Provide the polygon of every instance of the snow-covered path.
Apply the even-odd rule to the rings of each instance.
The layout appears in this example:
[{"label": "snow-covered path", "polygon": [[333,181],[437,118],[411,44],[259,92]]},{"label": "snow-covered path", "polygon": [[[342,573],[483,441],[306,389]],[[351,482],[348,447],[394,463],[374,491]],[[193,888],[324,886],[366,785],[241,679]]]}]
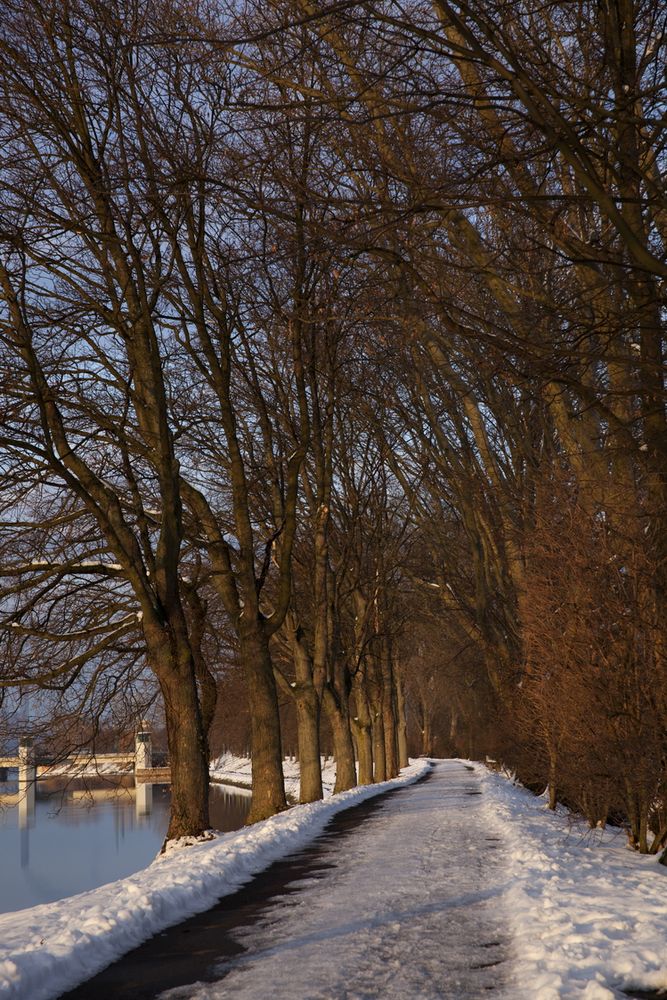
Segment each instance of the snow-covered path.
[{"label": "snow-covered path", "polygon": [[268,997],[290,1000],[356,1000],[381,997],[385,1000],[426,1000],[430,998],[516,997],[502,896],[508,881],[498,832],[489,828],[489,811],[482,806],[482,783],[476,771],[458,761],[437,762],[429,779],[395,792],[348,838],[326,845],[321,861],[336,865],[325,877],[302,880],[301,891],[279,898],[256,924],[235,936],[247,951],[219,968],[220,981],[177,988],[162,994],[163,1000]]}]

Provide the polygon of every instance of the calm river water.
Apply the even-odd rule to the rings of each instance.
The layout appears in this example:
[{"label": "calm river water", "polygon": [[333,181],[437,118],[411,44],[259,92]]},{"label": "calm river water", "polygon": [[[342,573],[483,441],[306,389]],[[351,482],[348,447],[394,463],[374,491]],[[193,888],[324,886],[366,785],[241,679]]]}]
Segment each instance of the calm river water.
[{"label": "calm river water", "polygon": [[[134,786],[134,778],[106,779],[41,779],[37,782],[34,808],[28,808],[25,799],[16,803],[18,782],[0,782],[0,912],[7,912],[60,899],[129,875],[150,863],[160,848],[168,825],[169,789],[167,785]],[[212,827],[225,831],[241,828],[250,804],[250,795],[229,786],[211,785],[210,803]]]}]

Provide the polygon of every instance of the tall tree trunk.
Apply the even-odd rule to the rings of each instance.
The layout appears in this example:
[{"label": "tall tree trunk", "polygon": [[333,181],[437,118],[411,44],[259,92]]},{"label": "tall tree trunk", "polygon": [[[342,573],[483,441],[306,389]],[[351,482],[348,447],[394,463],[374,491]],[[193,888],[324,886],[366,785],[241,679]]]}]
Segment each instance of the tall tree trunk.
[{"label": "tall tree trunk", "polygon": [[551,811],[555,810],[557,803],[557,759],[555,751],[551,751],[549,757],[549,771],[548,794],[548,804]]},{"label": "tall tree trunk", "polygon": [[425,703],[422,701],[421,710],[422,708],[422,720],[421,733],[422,737],[421,744],[421,756],[429,756],[431,751],[431,723],[429,710]]},{"label": "tall tree trunk", "polygon": [[629,834],[629,840],[632,847],[638,849],[640,838],[640,815],[636,795],[628,778],[625,779],[626,797],[626,811],[628,818],[630,827]]},{"label": "tall tree trunk", "polygon": [[358,781],[360,785],[373,784],[372,724],[367,695],[363,668],[360,666],[354,674],[352,688],[355,706],[355,715],[353,719],[354,732],[356,740],[359,769]]},{"label": "tall tree trunk", "polygon": [[168,671],[164,670],[164,660],[157,672],[164,703],[167,736],[171,773],[171,813],[166,838],[170,840],[186,836],[198,836],[210,828],[208,804],[209,782],[206,735],[203,727],[195,678],[194,665],[190,657],[182,656],[180,667]]},{"label": "tall tree trunk", "polygon": [[323,796],[321,769],[320,734],[320,718],[321,710],[320,697],[314,683],[314,664],[305,641],[304,633],[294,613],[289,612],[286,618],[284,630],[288,636],[292,652],[296,681],[295,685],[290,685],[283,679],[283,688],[295,702],[297,726],[298,749],[300,765],[300,802],[304,803],[320,800]]},{"label": "tall tree trunk", "polygon": [[327,685],[323,692],[323,705],[331,728],[336,766],[336,777],[334,794],[356,786],[357,780],[354,750],[347,704]]},{"label": "tall tree trunk", "polygon": [[323,795],[321,770],[319,725],[320,715],[320,706],[316,691],[312,684],[300,690],[298,686],[295,693],[297,724],[298,749],[300,768],[300,803],[307,803],[322,799]]},{"label": "tall tree trunk", "polygon": [[248,698],[251,726],[252,798],[247,824],[250,824],[269,817],[285,809],[287,805],[285,798],[280,726],[277,694],[268,642],[259,622],[247,623],[242,616],[239,632],[240,644],[240,657],[247,681]]},{"label": "tall tree trunk", "polygon": [[374,782],[380,782],[386,780],[386,764],[383,708],[384,692],[381,661],[382,652],[380,644],[377,640],[373,645],[378,649],[378,653],[369,653],[366,659],[366,687],[371,719],[371,729],[374,771]]},{"label": "tall tree trunk", "polygon": [[639,830],[638,849],[641,854],[649,854],[649,802],[643,789],[638,793],[637,799],[639,818]]},{"label": "tall tree trunk", "polygon": [[210,762],[210,733],[214,718],[217,704],[217,679],[200,656],[195,656],[196,668],[196,675],[202,718],[202,725],[205,737],[206,755],[206,760]]},{"label": "tall tree trunk", "polygon": [[385,745],[385,736],[383,715],[380,705],[374,706],[372,725],[374,769],[374,782],[380,782],[385,781],[387,777]]},{"label": "tall tree trunk", "polygon": [[405,700],[402,680],[399,669],[395,668],[394,674],[396,689],[397,731],[398,755],[398,762],[399,768],[407,767],[409,763],[407,736],[407,724]]},{"label": "tall tree trunk", "polygon": [[393,673],[393,659],[390,645],[385,651],[382,659],[383,683],[382,710],[384,726],[386,777],[391,778],[398,774],[396,719],[396,691]]},{"label": "tall tree trunk", "polygon": [[189,611],[190,646],[194,662],[202,719],[202,724],[206,741],[206,760],[210,760],[209,734],[215,715],[217,700],[217,679],[209,668],[202,651],[206,626],[207,606],[199,594],[195,585],[183,582],[183,596],[185,605]]},{"label": "tall tree trunk", "polygon": [[383,727],[384,731],[385,747],[386,779],[396,777],[398,773],[398,762],[396,732],[395,716],[392,704],[390,712],[384,711],[384,723]]}]

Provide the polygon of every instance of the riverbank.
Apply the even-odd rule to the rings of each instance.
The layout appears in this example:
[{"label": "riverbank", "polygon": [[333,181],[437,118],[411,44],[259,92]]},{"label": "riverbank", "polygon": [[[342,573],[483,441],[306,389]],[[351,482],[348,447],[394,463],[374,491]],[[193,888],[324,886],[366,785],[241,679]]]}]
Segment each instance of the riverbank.
[{"label": "riverbank", "polygon": [[257,873],[269,867],[276,860],[311,842],[337,812],[388,790],[417,781],[430,769],[427,761],[414,762],[399,778],[377,785],[360,787],[315,803],[295,806],[270,819],[182,850],[174,848],[146,868],[123,880],[56,902],[0,916],[0,997],[15,1000],[48,1000],[74,987],[161,930],[214,906],[219,899],[237,890]]},{"label": "riverbank", "polygon": [[199,981],[216,981],[218,964],[238,958],[246,950],[237,938],[263,920],[270,919],[277,898],[282,900],[295,898],[307,880],[310,884],[322,878],[335,877],[336,866],[332,853],[346,850],[350,840],[368,819],[375,816],[389,797],[404,794],[409,785],[380,794],[337,813],[328,823],[323,833],[303,849],[275,862],[234,893],[224,897],[212,908],[160,933],[124,956],[80,987],[64,995],[64,1000],[151,1000],[164,991]]},{"label": "riverbank", "polygon": [[[252,781],[250,758],[236,755],[229,753],[225,753],[211,761],[209,770],[211,781],[217,783],[228,784],[234,787],[250,789]],[[298,760],[294,758],[284,758],[283,763],[286,796],[291,804],[297,804],[299,797],[300,774]],[[322,757],[321,762],[322,781],[324,797],[329,797],[333,792],[336,774],[336,765],[333,757]]]}]

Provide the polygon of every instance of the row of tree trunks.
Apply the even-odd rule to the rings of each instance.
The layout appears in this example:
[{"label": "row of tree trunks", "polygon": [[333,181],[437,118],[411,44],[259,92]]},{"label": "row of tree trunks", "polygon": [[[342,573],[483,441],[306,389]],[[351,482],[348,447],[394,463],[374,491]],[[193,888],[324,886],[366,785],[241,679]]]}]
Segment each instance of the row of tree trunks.
[{"label": "row of tree trunks", "polygon": [[335,691],[333,684],[325,685],[320,703],[312,684],[301,687],[298,680],[292,691],[296,714],[301,781],[300,802],[309,802],[322,798],[322,789],[319,724],[322,713],[326,715],[332,736],[336,769],[335,793],[357,785],[381,782],[397,775],[401,767],[407,766],[407,723],[405,715],[405,701],[400,683],[392,666],[383,660],[386,682],[379,691],[374,687],[371,700],[365,669],[358,669],[352,679],[350,697],[353,708],[352,714],[347,695]]},{"label": "row of tree trunks", "polygon": [[319,694],[314,681],[314,659],[311,655],[304,630],[290,611],[280,635],[291,662],[293,681],[275,661],[274,673],[281,691],[291,699],[295,711],[300,769],[300,803],[312,802],[322,798],[320,721],[325,716],[332,736],[336,769],[335,791],[342,791],[357,785],[383,781],[396,775],[407,762],[405,702],[391,644],[383,640],[377,642],[377,654],[362,650],[356,660],[354,673],[340,660]]}]

